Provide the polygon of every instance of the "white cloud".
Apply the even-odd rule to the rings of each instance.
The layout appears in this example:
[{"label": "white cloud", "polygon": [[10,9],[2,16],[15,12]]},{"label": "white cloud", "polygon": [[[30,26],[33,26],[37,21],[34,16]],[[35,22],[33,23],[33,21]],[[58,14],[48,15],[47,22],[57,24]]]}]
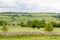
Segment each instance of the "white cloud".
[{"label": "white cloud", "polygon": [[[0,0],[0,11],[22,11],[33,12],[37,12],[35,11],[39,12],[37,11],[41,12],[39,11],[46,12],[60,12],[60,0]],[[3,5],[2,6],[2,4],[3,4]],[[1,7],[2,7],[2,8],[1,9]]]},{"label": "white cloud", "polygon": [[0,12],[7,12],[5,11],[10,12],[16,11],[15,12],[18,10],[14,8],[0,8]]}]

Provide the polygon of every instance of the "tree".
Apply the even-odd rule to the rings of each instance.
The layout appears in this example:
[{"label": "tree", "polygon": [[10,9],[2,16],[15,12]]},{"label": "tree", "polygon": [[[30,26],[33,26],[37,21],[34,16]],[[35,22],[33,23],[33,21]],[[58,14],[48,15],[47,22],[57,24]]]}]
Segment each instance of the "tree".
[{"label": "tree", "polygon": [[3,26],[3,22],[6,26],[7,23],[4,21],[0,20],[0,26]]},{"label": "tree", "polygon": [[60,27],[60,23],[56,23],[55,27]]},{"label": "tree", "polygon": [[53,30],[53,25],[51,23],[47,23],[45,26],[45,29],[43,30],[50,32],[54,31]]},{"label": "tree", "polygon": [[52,22],[50,23],[54,26],[52,27],[60,27],[60,23]]},{"label": "tree", "polygon": [[10,21],[14,21],[15,20],[16,22],[16,17],[20,17],[16,14],[12,15],[11,18],[12,20]]},{"label": "tree", "polygon": [[40,27],[45,27],[45,20],[44,19],[40,21]]},{"label": "tree", "polygon": [[32,26],[33,28],[37,28],[40,29],[40,22],[37,20],[33,20],[32,22]]},{"label": "tree", "polygon": [[8,30],[8,28],[4,23],[3,26],[1,30],[4,31],[2,32],[6,34]]},{"label": "tree", "polygon": [[28,21],[27,24],[28,27],[36,28],[40,29],[40,21],[36,20],[32,20],[34,21]]},{"label": "tree", "polygon": [[32,26],[32,21],[27,21],[27,26],[30,27]]},{"label": "tree", "polygon": [[19,23],[21,24],[21,27],[25,27],[26,25],[25,26],[24,22]]},{"label": "tree", "polygon": [[58,27],[58,24],[55,22],[51,22],[51,23],[53,26],[54,27]]},{"label": "tree", "polygon": [[58,13],[56,18],[59,20],[60,20],[60,13],[59,15]]}]

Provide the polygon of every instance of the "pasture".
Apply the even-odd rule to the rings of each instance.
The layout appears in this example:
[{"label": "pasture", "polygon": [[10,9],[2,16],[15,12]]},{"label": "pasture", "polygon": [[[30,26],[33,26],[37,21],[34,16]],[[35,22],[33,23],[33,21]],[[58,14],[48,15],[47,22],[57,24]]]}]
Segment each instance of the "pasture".
[{"label": "pasture", "polygon": [[19,22],[24,21],[35,20],[35,19],[40,20],[45,19],[47,21],[59,21],[54,17],[52,16],[56,16],[60,14],[56,14],[52,13],[53,14],[47,13],[27,13],[29,14],[23,13],[18,13],[20,14],[16,13],[8,14],[10,13],[3,13],[5,14],[0,14],[0,20],[7,21],[7,22],[11,22],[12,20],[15,21]]},{"label": "pasture", "polygon": [[60,40],[60,35],[43,35],[39,34],[41,35],[14,35],[16,36],[12,35],[0,35],[0,40]]},{"label": "pasture", "polygon": [[[0,35],[0,40],[60,40],[60,35],[44,35],[40,34],[34,35],[35,34],[29,35],[30,34],[26,35]],[[9,30],[7,31],[12,32],[30,32],[28,31],[34,32],[35,31],[44,32],[44,28],[36,29],[38,28],[32,29],[34,28],[22,27],[9,27]],[[54,28],[54,32],[60,32],[60,28]],[[1,26],[0,28],[1,29]],[[1,33],[1,30],[0,31]]]},{"label": "pasture", "polygon": [[[34,28],[24,27],[13,27],[9,28],[10,33],[11,32],[15,32],[26,31],[39,31],[43,32],[44,30],[44,28],[36,29],[38,28],[32,29]],[[54,28],[54,32],[60,32],[60,28]]]},{"label": "pasture", "polygon": [[[1,13],[0,16],[0,20],[5,21],[8,23],[13,22],[11,23],[18,24],[22,22],[25,22],[26,24],[27,21],[36,20],[36,19],[40,21],[41,20],[43,19],[47,22],[58,22],[55,24],[59,25],[60,25],[59,23],[60,23],[59,17],[56,17],[60,14],[53,13],[49,14],[51,13],[27,13],[29,14],[25,13],[15,13],[11,12],[13,13],[3,13],[5,14]],[[40,34],[34,35],[36,34],[32,34],[30,35],[0,35],[0,40],[60,40],[60,35],[46,35]],[[7,26],[8,28],[8,32],[45,32],[44,29],[44,27],[40,28],[40,29],[28,27],[24,27],[16,26]],[[60,26],[58,27],[54,27],[53,33],[54,32],[60,32]],[[0,32],[2,32],[2,30],[1,30],[3,26],[0,26]],[[57,24],[57,23],[58,23],[59,24]],[[39,25],[39,27],[40,27],[40,26]],[[48,26],[47,25],[47,27],[48,27]]]},{"label": "pasture", "polygon": [[[41,29],[34,28],[34,29],[30,27],[20,27],[16,26],[18,27],[7,27],[10,29],[7,31],[12,32],[25,32],[23,31],[27,32],[31,31],[29,32],[35,32],[33,31],[37,32],[36,31],[40,32],[38,31],[43,32],[44,32],[44,28],[39,28]],[[60,28],[54,28],[53,32],[60,32]],[[0,33],[1,31],[2,25],[1,27],[0,25]]]}]

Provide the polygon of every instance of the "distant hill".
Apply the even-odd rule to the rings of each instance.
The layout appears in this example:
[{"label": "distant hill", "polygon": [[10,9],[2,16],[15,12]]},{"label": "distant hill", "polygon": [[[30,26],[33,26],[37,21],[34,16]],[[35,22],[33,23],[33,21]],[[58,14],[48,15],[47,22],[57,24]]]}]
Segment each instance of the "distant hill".
[{"label": "distant hill", "polygon": [[51,14],[49,13],[54,14],[51,12],[0,12],[4,14],[5,13],[12,13],[10,14],[15,13],[47,13]]}]

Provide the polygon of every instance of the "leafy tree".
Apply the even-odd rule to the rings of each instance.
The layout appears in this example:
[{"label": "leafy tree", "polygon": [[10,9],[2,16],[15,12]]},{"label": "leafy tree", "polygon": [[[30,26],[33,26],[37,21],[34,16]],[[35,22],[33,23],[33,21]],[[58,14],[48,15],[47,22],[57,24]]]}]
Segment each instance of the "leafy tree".
[{"label": "leafy tree", "polygon": [[54,26],[52,27],[57,27],[57,23],[56,22],[52,22],[50,23]]},{"label": "leafy tree", "polygon": [[32,26],[33,28],[37,28],[40,29],[40,22],[37,20],[33,20],[32,22]]},{"label": "leafy tree", "polygon": [[58,13],[56,18],[59,20],[60,20],[60,13],[59,15]]},{"label": "leafy tree", "polygon": [[40,22],[38,20],[34,20],[32,21],[28,21],[27,24],[28,27],[36,28],[40,29]]},{"label": "leafy tree", "polygon": [[55,26],[56,27],[60,27],[60,23],[56,23]]},{"label": "leafy tree", "polygon": [[3,26],[1,30],[6,34],[8,30],[8,28],[4,23]]},{"label": "leafy tree", "polygon": [[26,24],[25,26],[24,22],[19,23],[21,24],[21,27],[26,27]]},{"label": "leafy tree", "polygon": [[45,20],[44,19],[40,21],[40,27],[45,27]]},{"label": "leafy tree", "polygon": [[52,22],[50,23],[54,26],[52,27],[60,27],[60,23]]},{"label": "leafy tree", "polygon": [[11,18],[12,20],[11,21],[17,20],[14,18],[16,17],[20,17],[16,14],[12,15]]},{"label": "leafy tree", "polygon": [[45,29],[43,30],[50,32],[54,31],[52,30],[54,29],[52,24],[51,23],[47,23],[45,26]]},{"label": "leafy tree", "polygon": [[27,21],[27,26],[30,27],[32,26],[32,21]]},{"label": "leafy tree", "polygon": [[3,22],[6,26],[7,23],[4,21],[0,20],[0,26],[3,26]]}]

